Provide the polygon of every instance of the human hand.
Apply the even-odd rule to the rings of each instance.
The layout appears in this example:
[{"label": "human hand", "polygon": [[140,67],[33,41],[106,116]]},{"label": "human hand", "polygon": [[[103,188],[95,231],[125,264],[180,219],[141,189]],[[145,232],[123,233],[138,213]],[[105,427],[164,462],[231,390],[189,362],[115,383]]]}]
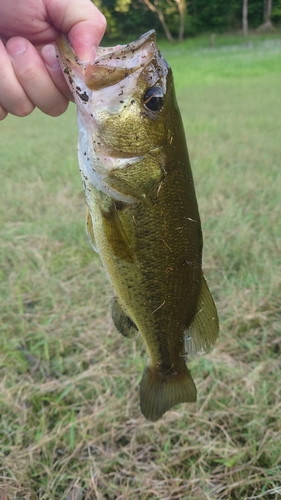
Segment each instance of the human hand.
[{"label": "human hand", "polygon": [[79,59],[93,61],[95,57],[95,52],[104,34],[106,23],[105,18],[90,0],[0,0],[0,120],[4,119],[8,113],[18,116],[25,116],[31,113],[35,107],[51,116],[59,116],[67,109],[69,100],[73,100],[60,68],[54,43],[61,32],[67,34]]}]

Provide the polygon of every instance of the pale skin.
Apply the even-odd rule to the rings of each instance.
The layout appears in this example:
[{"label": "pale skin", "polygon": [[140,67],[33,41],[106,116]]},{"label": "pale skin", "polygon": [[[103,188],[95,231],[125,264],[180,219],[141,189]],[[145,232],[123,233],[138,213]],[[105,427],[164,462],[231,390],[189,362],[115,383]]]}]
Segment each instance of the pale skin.
[{"label": "pale skin", "polygon": [[54,43],[57,37],[62,33],[68,36],[78,57],[82,60],[91,61],[95,59],[96,50],[105,32],[106,22],[104,17],[90,0],[0,0],[0,120],[4,119],[9,113],[21,117],[28,116],[36,107],[49,116],[59,116],[67,109],[69,100],[73,100],[60,68]]}]

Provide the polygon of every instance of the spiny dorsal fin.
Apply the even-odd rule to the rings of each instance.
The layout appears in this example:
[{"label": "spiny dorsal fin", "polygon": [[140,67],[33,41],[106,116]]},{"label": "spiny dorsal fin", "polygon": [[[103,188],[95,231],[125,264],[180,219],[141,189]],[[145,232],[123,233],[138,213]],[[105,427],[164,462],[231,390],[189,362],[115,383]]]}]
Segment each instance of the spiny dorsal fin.
[{"label": "spiny dorsal fin", "polygon": [[204,277],[202,273],[201,288],[197,303],[196,313],[191,324],[185,332],[185,349],[189,357],[198,354],[203,354],[208,351],[215,342],[218,336],[219,330],[219,322],[216,307]]}]

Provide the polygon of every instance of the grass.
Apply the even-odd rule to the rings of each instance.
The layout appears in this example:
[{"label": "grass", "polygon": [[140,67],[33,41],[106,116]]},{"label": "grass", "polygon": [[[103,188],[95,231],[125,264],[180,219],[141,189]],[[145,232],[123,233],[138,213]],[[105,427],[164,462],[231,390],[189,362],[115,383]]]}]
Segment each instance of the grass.
[{"label": "grass", "polygon": [[76,124],[74,106],[60,119],[52,119],[36,112],[24,120],[9,116],[1,125],[1,204],[0,209],[1,227],[0,308],[1,312],[0,397],[1,424],[0,500],[71,499],[82,500],[215,499],[248,500],[256,498],[269,500],[281,498],[281,377],[280,373],[281,321],[281,223],[280,212],[281,42],[277,36],[270,39],[256,38],[247,44],[208,46],[163,46],[163,50],[173,69],[192,162],[205,239],[204,270],[218,306],[221,325],[220,336],[212,352],[189,363],[199,392],[195,405],[182,404],[170,411],[156,425],[146,421],[140,414],[138,389],[146,355],[140,340],[125,340],[114,330],[109,313],[110,290],[98,257],[92,252],[84,232],[84,203],[76,156]]}]

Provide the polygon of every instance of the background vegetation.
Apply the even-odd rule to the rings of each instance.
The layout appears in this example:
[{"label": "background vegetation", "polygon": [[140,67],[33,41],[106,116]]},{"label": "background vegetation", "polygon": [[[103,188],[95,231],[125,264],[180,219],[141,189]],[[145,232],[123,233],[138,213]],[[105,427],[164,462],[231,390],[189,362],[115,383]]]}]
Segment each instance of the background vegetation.
[{"label": "background vegetation", "polygon": [[209,48],[209,36],[173,45],[163,44],[161,49],[174,70],[177,93],[185,127],[195,179],[205,238],[204,269],[218,307],[221,325],[220,336],[212,352],[189,363],[198,389],[197,404],[182,404],[170,411],[156,425],[144,420],[139,409],[139,384],[145,361],[145,355],[141,340],[131,341],[124,339],[114,330],[109,312],[110,291],[98,256],[92,252],[84,231],[84,202],[76,155],[77,132],[74,105],[60,119],[52,119],[36,112],[24,120],[9,116],[1,125],[0,183],[1,187],[0,319],[0,414],[0,500],[71,499],[143,500],[152,499],[239,500],[260,498],[271,500],[281,497],[281,378],[280,374],[281,320],[281,219],[280,215],[281,183],[280,155],[281,101],[281,37],[241,39],[217,36],[214,48]]},{"label": "background vegetation", "polygon": [[107,39],[119,39],[125,37],[129,40],[136,35],[136,30],[140,34],[154,27],[160,35],[166,35],[172,42],[173,38],[182,38],[183,33],[187,37],[205,33],[213,33],[232,32],[243,29],[243,9],[246,9],[247,29],[273,30],[275,26],[280,25],[281,17],[281,0],[187,0],[96,0],[95,2],[107,17],[108,26],[107,33]]}]

